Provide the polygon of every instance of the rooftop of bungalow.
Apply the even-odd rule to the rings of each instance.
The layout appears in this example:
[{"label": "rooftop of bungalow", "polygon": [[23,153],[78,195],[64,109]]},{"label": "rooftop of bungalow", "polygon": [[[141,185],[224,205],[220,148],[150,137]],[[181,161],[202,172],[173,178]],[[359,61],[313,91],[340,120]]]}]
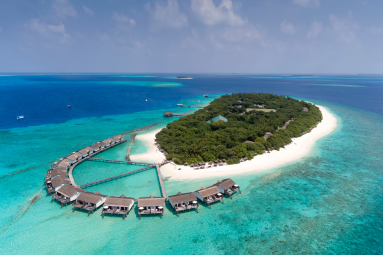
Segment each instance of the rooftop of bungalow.
[{"label": "rooftop of bungalow", "polygon": [[69,184],[71,184],[70,179],[64,176],[59,176],[55,177],[55,178],[51,180],[51,184],[53,188],[55,188],[63,184],[71,185]]},{"label": "rooftop of bungalow", "polygon": [[197,198],[194,192],[186,193],[184,193],[178,192],[176,195],[170,196],[167,198],[172,201],[173,204],[178,204],[187,202],[196,201],[197,199]]},{"label": "rooftop of bungalow", "polygon": [[82,189],[76,186],[68,185],[64,185],[55,192],[58,193],[59,193],[67,197],[71,197],[72,196],[78,192],[87,192]]},{"label": "rooftop of bungalow", "polygon": [[117,135],[111,138],[114,138],[112,139],[119,140],[121,139],[125,136],[121,135]]},{"label": "rooftop of bungalow", "polygon": [[126,195],[122,195],[119,197],[107,197],[104,203],[104,206],[108,206],[125,207],[129,207],[132,202],[133,200],[134,202],[134,198],[128,197],[124,196]]},{"label": "rooftop of bungalow", "polygon": [[163,197],[155,197],[152,195],[149,197],[140,197],[137,201],[137,206],[140,207],[157,206],[164,206],[165,204],[165,198]]},{"label": "rooftop of bungalow", "polygon": [[201,187],[201,189],[196,191],[197,192],[200,194],[201,194],[202,197],[206,197],[210,196],[215,195],[218,193],[220,193],[219,189],[215,186],[212,186],[207,188]]},{"label": "rooftop of bungalow", "polygon": [[72,160],[70,161],[76,160],[80,157],[82,157],[82,154],[77,152],[76,152],[72,154],[67,157],[67,159]]},{"label": "rooftop of bungalow", "polygon": [[237,184],[230,178],[226,179],[224,179],[221,181],[222,180],[217,180],[217,183],[212,186],[219,186],[225,190],[230,188],[234,186],[235,185]]},{"label": "rooftop of bungalow", "polygon": [[88,146],[88,147],[85,148],[78,151],[78,152],[82,154],[86,154],[89,153],[89,152],[94,150],[94,149]]},{"label": "rooftop of bungalow", "polygon": [[86,203],[95,204],[103,198],[107,197],[106,195],[102,195],[98,190],[96,193],[87,192],[83,192],[78,196],[76,200],[79,201],[85,202]]},{"label": "rooftop of bungalow", "polygon": [[55,168],[55,169],[48,171],[46,175],[47,178],[51,178],[57,176],[67,176],[67,170],[63,168]]},{"label": "rooftop of bungalow", "polygon": [[216,117],[211,120],[212,121],[207,121],[207,123],[210,123],[222,120],[222,121],[227,122],[229,121],[224,117],[223,117],[220,115]]}]

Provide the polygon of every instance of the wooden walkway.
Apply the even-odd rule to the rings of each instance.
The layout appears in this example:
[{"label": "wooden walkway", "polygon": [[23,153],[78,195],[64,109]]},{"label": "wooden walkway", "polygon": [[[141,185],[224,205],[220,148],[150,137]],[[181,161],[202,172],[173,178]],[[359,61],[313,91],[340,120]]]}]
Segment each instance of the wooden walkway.
[{"label": "wooden walkway", "polygon": [[90,158],[87,160],[92,161],[102,162],[109,163],[124,164],[128,164],[143,165],[154,165],[151,163],[137,162],[129,161],[115,160],[111,159],[95,158]]},{"label": "wooden walkway", "polygon": [[156,168],[158,176],[159,182],[160,184],[162,197],[164,197],[167,201],[167,197],[165,188],[163,182],[161,173],[160,169],[160,165],[158,164],[154,165],[156,166]]},{"label": "wooden walkway", "polygon": [[133,174],[146,170],[150,168],[155,167],[155,165],[151,165],[140,169],[128,172],[118,175],[107,178],[93,182],[82,185],[80,185],[80,188],[83,188],[92,186],[116,179],[120,178]]},{"label": "wooden walkway", "polygon": [[184,116],[189,115],[191,114],[187,114],[175,113],[170,113],[174,116]]},{"label": "wooden walkway", "polygon": [[124,139],[123,140],[103,149],[96,152],[84,158],[83,158],[71,166],[68,173],[70,181],[73,186],[77,186],[73,178],[73,171],[76,166],[81,163],[85,161],[86,160],[88,160],[95,155],[104,151],[117,145],[127,141],[128,140]]}]

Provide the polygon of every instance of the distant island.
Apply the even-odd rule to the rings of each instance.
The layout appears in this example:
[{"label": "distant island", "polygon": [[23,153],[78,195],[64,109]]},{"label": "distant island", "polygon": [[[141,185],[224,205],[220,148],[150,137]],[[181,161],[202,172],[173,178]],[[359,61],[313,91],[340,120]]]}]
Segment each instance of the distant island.
[{"label": "distant island", "polygon": [[175,78],[180,79],[193,79],[190,77],[182,76],[178,76]]},{"label": "distant island", "polygon": [[253,158],[257,155],[272,150],[277,150],[292,142],[292,138],[301,136],[311,131],[322,119],[322,113],[318,107],[313,104],[288,97],[261,93],[238,93],[240,94],[225,95],[213,101],[207,106],[190,115],[170,123],[166,127],[156,134],[156,141],[168,160],[172,160],[179,165],[221,160],[229,164],[236,164]]}]

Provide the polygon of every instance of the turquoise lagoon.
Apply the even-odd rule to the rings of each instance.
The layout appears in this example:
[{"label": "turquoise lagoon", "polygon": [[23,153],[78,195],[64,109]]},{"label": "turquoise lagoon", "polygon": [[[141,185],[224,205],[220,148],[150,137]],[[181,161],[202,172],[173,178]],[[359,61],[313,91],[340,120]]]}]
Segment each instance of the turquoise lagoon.
[{"label": "turquoise lagoon", "polygon": [[[90,253],[153,254],[352,254],[382,254],[381,238],[383,225],[382,208],[383,203],[382,172],[382,161],[383,149],[380,141],[383,137],[383,116],[355,108],[337,104],[306,99],[328,108],[338,119],[338,127],[329,135],[317,141],[316,145],[308,155],[296,161],[263,172],[232,176],[241,187],[242,194],[236,194],[232,200],[226,198],[224,204],[214,204],[211,209],[201,204],[200,213],[192,212],[175,215],[168,205],[163,218],[157,217],[144,217],[139,221],[135,208],[125,220],[115,217],[101,217],[99,210],[90,216],[80,211],[72,212],[71,206],[61,208],[46,195],[42,185],[45,173],[52,162],[84,146],[113,135],[142,127],[149,126],[143,133],[162,127],[175,118],[162,118],[165,109],[118,115],[73,119],[61,123],[0,130],[1,141],[8,146],[0,148],[3,159],[0,164],[1,210],[0,248],[3,254],[64,254],[71,252],[82,254]],[[144,196],[161,195],[155,170],[148,170],[138,174],[89,188],[89,191],[97,191],[109,195]],[[85,162],[74,170],[74,179],[80,184],[133,170],[138,166],[114,165],[105,163]],[[189,192],[214,183],[216,177],[190,181],[170,179],[165,184],[168,195],[183,192]],[[105,158],[123,159],[130,143],[125,143],[98,155]],[[170,111],[192,112],[213,98],[205,99],[201,96],[179,102],[195,106],[191,108],[175,108]],[[138,141],[133,147],[133,153],[143,153],[146,146]],[[125,135],[129,141],[132,132]]]}]

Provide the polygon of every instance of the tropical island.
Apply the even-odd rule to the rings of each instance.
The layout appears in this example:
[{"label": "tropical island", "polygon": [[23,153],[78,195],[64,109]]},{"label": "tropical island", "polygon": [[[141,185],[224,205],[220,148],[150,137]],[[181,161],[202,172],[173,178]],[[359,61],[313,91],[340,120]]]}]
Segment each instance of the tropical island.
[{"label": "tropical island", "polygon": [[299,137],[311,131],[322,119],[322,111],[313,104],[288,97],[262,93],[238,93],[240,94],[224,95],[214,100],[207,106],[190,115],[179,119],[169,124],[156,134],[156,141],[168,160],[172,160],[179,165],[221,160],[229,164],[235,164],[252,159],[257,155],[274,150],[279,150],[292,142],[293,138]]}]

